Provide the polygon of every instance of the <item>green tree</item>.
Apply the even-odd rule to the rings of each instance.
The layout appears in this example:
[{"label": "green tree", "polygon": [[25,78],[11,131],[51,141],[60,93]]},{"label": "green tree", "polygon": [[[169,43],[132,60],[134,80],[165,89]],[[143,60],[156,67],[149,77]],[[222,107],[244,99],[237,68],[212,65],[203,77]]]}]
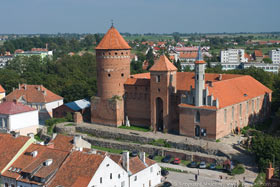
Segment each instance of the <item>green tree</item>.
[{"label": "green tree", "polygon": [[265,63],[272,64],[272,60],[269,58],[263,58],[263,62]]}]

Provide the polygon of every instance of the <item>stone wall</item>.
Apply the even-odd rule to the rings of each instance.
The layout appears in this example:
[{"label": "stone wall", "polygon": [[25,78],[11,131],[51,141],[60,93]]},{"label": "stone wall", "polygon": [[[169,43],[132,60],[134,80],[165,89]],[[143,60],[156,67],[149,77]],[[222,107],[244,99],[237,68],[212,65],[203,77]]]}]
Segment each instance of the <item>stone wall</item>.
[{"label": "stone wall", "polygon": [[[138,143],[141,144],[152,144],[157,139],[145,137],[137,135],[137,132],[136,132],[132,134],[128,134],[113,132],[104,131],[97,129],[77,126],[75,131],[83,133],[90,134],[95,137],[109,139],[121,140]],[[180,150],[184,150],[188,151],[197,152],[208,154],[219,156],[228,156],[219,150],[213,150],[201,147],[202,146],[183,143],[174,142],[170,141],[167,141],[166,144],[168,144],[170,148],[175,148]],[[61,131],[59,130],[60,132],[64,132],[63,130]]]},{"label": "stone wall", "polygon": [[174,157],[177,157],[184,160],[199,161],[205,161],[209,163],[214,162],[218,164],[222,164],[227,158],[218,156],[204,154],[202,153],[194,153],[189,151],[179,150],[171,148],[160,147],[151,145],[144,145],[132,143],[125,142],[121,142],[110,140],[106,140],[99,138],[86,136],[82,138],[89,142],[93,145],[100,147],[105,147],[111,149],[125,150],[130,151],[130,152],[135,150],[144,152],[148,154],[152,154],[162,156],[170,155]]}]

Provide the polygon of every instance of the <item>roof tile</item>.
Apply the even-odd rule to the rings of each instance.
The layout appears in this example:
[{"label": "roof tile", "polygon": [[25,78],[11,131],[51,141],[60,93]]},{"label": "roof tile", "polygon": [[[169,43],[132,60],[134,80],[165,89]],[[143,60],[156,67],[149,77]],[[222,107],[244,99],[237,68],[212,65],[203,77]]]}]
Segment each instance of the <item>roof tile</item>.
[{"label": "roof tile", "polygon": [[95,49],[101,50],[104,49],[131,49],[131,48],[120,34],[114,27],[111,27],[104,36],[100,43],[98,45]]},{"label": "roof tile", "polygon": [[160,56],[160,57],[150,69],[150,71],[177,71],[177,69],[169,60],[165,55],[164,55]]}]

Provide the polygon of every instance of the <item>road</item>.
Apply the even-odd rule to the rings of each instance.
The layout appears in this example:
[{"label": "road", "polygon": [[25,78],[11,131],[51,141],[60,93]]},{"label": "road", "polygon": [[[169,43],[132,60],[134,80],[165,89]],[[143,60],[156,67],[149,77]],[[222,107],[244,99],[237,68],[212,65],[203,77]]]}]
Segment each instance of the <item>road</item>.
[{"label": "road", "polygon": [[[228,187],[232,187],[236,186],[241,180],[246,187],[253,186],[253,183],[254,179],[249,178],[248,180],[247,177],[244,183],[243,179],[239,179],[242,177],[234,177],[230,176],[225,173],[218,171],[205,169],[189,168],[184,166],[168,164],[169,163],[159,163],[160,166],[170,168],[179,169],[182,171],[184,171],[188,173],[174,172],[169,172],[170,174],[168,175],[166,180],[172,183],[173,186],[182,187],[190,187],[197,186],[201,187],[206,186]],[[195,174],[198,174],[198,170],[199,170],[198,181],[195,181]],[[222,180],[221,181],[220,176],[222,176]]]}]

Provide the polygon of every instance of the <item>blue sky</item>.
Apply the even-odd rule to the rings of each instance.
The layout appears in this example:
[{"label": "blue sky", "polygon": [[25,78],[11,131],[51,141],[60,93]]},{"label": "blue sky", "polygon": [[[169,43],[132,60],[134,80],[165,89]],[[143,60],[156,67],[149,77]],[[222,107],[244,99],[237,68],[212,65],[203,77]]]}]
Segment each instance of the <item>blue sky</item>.
[{"label": "blue sky", "polygon": [[165,33],[180,32],[185,33],[198,32],[202,33],[215,32],[261,32],[280,31],[280,13],[279,9],[280,5],[280,0],[1,0],[0,5],[1,9],[0,14],[1,20],[0,33],[66,33],[88,33],[105,32],[110,26],[111,19],[113,19],[116,27],[120,32],[141,33]]}]

